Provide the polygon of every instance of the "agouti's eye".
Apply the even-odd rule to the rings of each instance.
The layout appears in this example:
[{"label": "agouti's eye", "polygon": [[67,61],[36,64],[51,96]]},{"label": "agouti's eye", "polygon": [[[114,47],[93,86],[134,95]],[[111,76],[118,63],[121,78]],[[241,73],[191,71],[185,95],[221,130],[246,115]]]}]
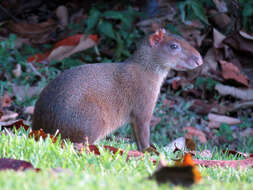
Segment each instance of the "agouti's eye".
[{"label": "agouti's eye", "polygon": [[170,45],[170,48],[173,50],[175,50],[179,48],[180,47],[176,44],[174,43]]}]

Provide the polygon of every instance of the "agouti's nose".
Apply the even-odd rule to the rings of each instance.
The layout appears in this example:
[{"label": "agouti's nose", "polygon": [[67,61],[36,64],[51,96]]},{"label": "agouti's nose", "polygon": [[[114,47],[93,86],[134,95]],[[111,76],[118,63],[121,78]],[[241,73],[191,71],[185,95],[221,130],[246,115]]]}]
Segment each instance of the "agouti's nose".
[{"label": "agouti's nose", "polygon": [[203,61],[201,57],[199,56],[192,56],[192,58],[198,67],[199,66],[203,64]]}]

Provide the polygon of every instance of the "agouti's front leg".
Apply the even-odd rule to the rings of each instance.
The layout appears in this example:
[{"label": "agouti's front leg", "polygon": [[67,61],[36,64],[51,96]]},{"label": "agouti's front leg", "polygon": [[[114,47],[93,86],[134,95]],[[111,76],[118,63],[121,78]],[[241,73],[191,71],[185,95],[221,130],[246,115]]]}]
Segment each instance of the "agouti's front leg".
[{"label": "agouti's front leg", "polygon": [[134,133],[135,139],[138,149],[138,150],[143,151],[148,148],[150,147],[150,119],[145,121],[144,119],[137,116],[138,117],[134,116],[133,115],[131,123]]}]

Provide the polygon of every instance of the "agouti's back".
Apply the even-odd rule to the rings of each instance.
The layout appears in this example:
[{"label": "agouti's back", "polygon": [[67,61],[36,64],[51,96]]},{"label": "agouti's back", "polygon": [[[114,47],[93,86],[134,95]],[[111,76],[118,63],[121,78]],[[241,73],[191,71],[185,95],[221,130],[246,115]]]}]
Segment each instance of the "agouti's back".
[{"label": "agouti's back", "polygon": [[73,142],[86,142],[93,143],[124,124],[131,122],[133,127],[138,148],[142,150],[149,147],[149,124],[161,85],[169,70],[174,69],[183,70],[192,69],[202,64],[202,60],[198,52],[186,42],[174,36],[168,36],[162,29],[144,39],[136,53],[130,59],[123,63],[107,63],[89,64],[73,68],[64,72],[52,81],[49,84],[42,92],[36,104],[35,109],[32,127],[36,130],[42,128],[45,132],[53,134],[58,130],[63,138],[68,138]]}]

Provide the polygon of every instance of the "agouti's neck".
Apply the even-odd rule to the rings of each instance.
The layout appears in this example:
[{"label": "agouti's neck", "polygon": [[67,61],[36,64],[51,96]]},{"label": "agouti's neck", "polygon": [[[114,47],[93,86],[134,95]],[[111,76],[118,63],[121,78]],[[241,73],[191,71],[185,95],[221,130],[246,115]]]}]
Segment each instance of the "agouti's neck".
[{"label": "agouti's neck", "polygon": [[169,71],[169,69],[167,68],[163,68],[162,64],[159,63],[159,59],[157,57],[157,61],[154,57],[152,53],[152,49],[150,48],[148,44],[146,44],[146,40],[142,42],[141,47],[137,48],[137,49],[134,53],[126,62],[132,64],[137,64],[142,66],[145,71],[157,74],[161,77],[164,78],[166,77]]}]

